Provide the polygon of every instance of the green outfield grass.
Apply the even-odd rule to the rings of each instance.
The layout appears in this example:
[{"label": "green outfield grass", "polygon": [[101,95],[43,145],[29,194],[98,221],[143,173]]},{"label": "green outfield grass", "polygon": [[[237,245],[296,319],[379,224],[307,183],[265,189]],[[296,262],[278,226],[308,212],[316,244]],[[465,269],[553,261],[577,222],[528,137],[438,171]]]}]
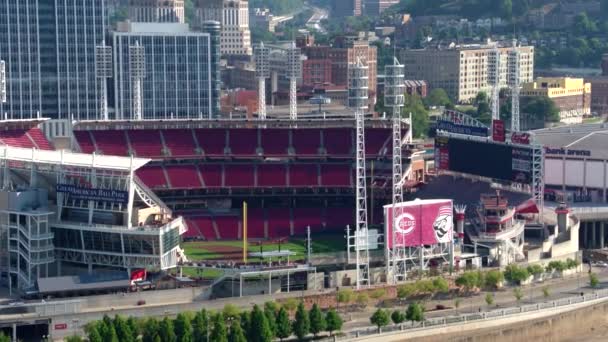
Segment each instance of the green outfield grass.
[{"label": "green outfield grass", "polygon": [[[186,242],[182,243],[182,247],[190,261],[218,260],[225,259],[236,259],[240,258],[242,251],[242,241],[203,241],[201,242]],[[312,253],[325,253],[340,252],[345,250],[345,237],[341,234],[336,234],[328,235],[324,234],[312,237]],[[281,244],[281,250],[288,250],[297,254],[289,258],[294,261],[303,260],[306,256],[306,241],[302,238],[294,238]],[[279,249],[279,243],[265,244],[261,246],[261,251],[275,251]],[[257,242],[248,242],[248,252],[260,252],[260,247]],[[261,261],[257,258],[248,258],[251,262]]]},{"label": "green outfield grass", "polygon": [[[200,269],[193,267],[183,267],[182,272],[183,276],[192,277],[201,277],[207,279],[215,279],[220,277],[225,273],[219,269],[205,269],[201,271]],[[171,274],[179,275],[179,268],[172,270]]]}]

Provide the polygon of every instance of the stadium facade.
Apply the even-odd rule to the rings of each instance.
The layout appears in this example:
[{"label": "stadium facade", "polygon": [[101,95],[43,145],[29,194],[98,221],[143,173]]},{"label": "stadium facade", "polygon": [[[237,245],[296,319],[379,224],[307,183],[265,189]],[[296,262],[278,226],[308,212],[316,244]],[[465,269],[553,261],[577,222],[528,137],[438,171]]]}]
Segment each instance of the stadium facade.
[{"label": "stadium facade", "polygon": [[10,287],[25,290],[34,286],[37,278],[69,274],[76,270],[93,272],[98,269],[119,269],[128,271],[140,268],[159,270],[175,267],[182,255],[179,248],[180,236],[186,230],[181,217],[173,218],[172,211],[135,177],[135,172],[150,160],[142,158],[122,157],[54,151],[33,122],[4,123],[3,142],[13,146],[2,146],[0,159],[3,187],[0,193],[0,268],[3,280],[7,281]]}]

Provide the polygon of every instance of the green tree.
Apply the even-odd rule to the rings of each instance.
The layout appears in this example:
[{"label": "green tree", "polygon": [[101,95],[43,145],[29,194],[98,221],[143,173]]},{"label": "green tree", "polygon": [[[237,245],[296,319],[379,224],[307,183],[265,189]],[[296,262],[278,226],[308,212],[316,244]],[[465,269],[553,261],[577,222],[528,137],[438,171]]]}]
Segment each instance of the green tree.
[{"label": "green tree", "polygon": [[276,316],[277,312],[276,310],[276,306],[268,305],[267,304],[273,302],[266,302],[264,306],[264,314],[266,318],[267,323],[271,333],[272,338],[276,337],[276,333],[277,329],[276,324]]},{"label": "green tree", "polygon": [[544,271],[544,268],[539,264],[535,264],[533,265],[529,265],[527,268],[528,273],[533,275],[537,277],[537,276],[541,275]]},{"label": "green tree", "polygon": [[358,292],[356,299],[357,304],[362,308],[366,308],[369,302],[369,298],[367,294],[363,292],[359,293]]},{"label": "green tree", "polygon": [[504,273],[504,278],[509,281],[518,284],[528,279],[530,276],[527,269],[519,266],[515,264],[511,264],[506,267]]},{"label": "green tree", "polygon": [[177,340],[174,329],[173,322],[167,317],[166,317],[160,322],[159,327],[159,331],[158,335],[163,342],[176,342]]},{"label": "green tree", "polygon": [[510,20],[512,19],[513,11],[513,4],[511,0],[502,0],[500,7],[501,16],[505,19]]},{"label": "green tree", "polygon": [[547,298],[550,296],[550,288],[547,286],[546,286],[542,288],[543,297],[546,299]]},{"label": "green tree", "polygon": [[349,289],[338,290],[336,299],[338,304],[347,304],[351,302],[353,298],[353,291]]},{"label": "green tree", "polygon": [[370,294],[371,299],[377,300],[381,299],[386,296],[386,292],[384,289],[380,288],[375,290]]},{"label": "green tree", "polygon": [[575,259],[568,258],[566,261],[566,268],[569,269],[574,269],[580,265],[578,264],[580,264],[578,260],[573,260]]},{"label": "green tree", "polygon": [[315,303],[309,313],[310,328],[310,332],[316,337],[319,332],[325,331],[326,326],[324,317],[321,311],[316,303]]},{"label": "green tree", "polygon": [[174,322],[174,329],[176,336],[178,342],[192,342],[193,338],[192,333],[192,328],[190,320],[188,316],[183,313],[179,313],[176,318]]},{"label": "green tree", "polygon": [[206,310],[204,309],[197,312],[194,317],[192,324],[193,342],[206,342],[208,334],[209,318]]},{"label": "green tree", "polygon": [[0,342],[11,342],[11,338],[7,336],[2,332],[0,332]]},{"label": "green tree", "polygon": [[427,136],[428,131],[429,127],[429,115],[428,111],[425,107],[421,99],[418,95],[413,95],[405,94],[405,101],[404,106],[402,110],[402,115],[404,118],[408,118],[410,112],[412,115],[413,129],[413,133],[414,137],[418,138]]},{"label": "green tree", "polygon": [[222,312],[224,319],[229,321],[232,320],[238,319],[240,311],[235,305],[231,304],[226,304],[223,309]]},{"label": "green tree", "polygon": [[494,297],[491,293],[487,293],[485,297],[485,301],[488,306],[492,306],[490,305],[494,304]]},{"label": "green tree", "polygon": [[421,304],[417,303],[411,303],[408,307],[405,315],[406,319],[413,322],[414,321],[420,322],[424,320],[424,309]]},{"label": "green tree", "polygon": [[522,292],[521,288],[518,287],[513,290],[513,294],[517,302],[519,303],[523,297],[523,290]]},{"label": "green tree", "polygon": [[589,283],[590,287],[595,288],[597,288],[599,285],[599,279],[597,275],[598,274],[593,273],[589,273]]},{"label": "green tree", "polygon": [[253,342],[268,342],[272,341],[273,337],[269,324],[263,311],[255,304],[251,313],[250,322],[250,328],[248,332],[248,341]]},{"label": "green tree", "polygon": [[113,322],[116,333],[119,341],[124,342],[133,342],[136,340],[133,336],[133,332],[132,332],[130,327],[127,323],[127,322],[122,316],[118,315],[116,315]]},{"label": "green tree", "polygon": [[[87,333],[88,341],[91,342],[101,342],[103,341],[96,324],[87,329]],[[1,342],[1,338],[0,340]]]},{"label": "green tree", "polygon": [[[210,335],[210,341],[217,342],[228,342],[227,329],[226,330],[225,320],[221,312],[214,316],[213,321],[213,328]],[[260,340],[255,340],[258,341]]]},{"label": "green tree", "polygon": [[556,105],[554,101],[550,98],[542,96],[533,97],[528,99],[522,107],[522,112],[528,114],[533,118],[537,120],[543,120],[547,122],[558,122],[560,119],[559,110]]},{"label": "green tree", "polygon": [[[296,310],[298,303],[296,299],[294,298],[289,298],[283,303],[282,307],[283,307],[290,313]],[[338,294],[338,300],[339,298],[339,292]]]},{"label": "green tree", "polygon": [[247,340],[242,329],[241,325],[237,322],[233,322],[231,325],[230,330],[230,334],[228,340],[230,342],[247,342]]},{"label": "green tree", "polygon": [[405,317],[405,313],[399,310],[396,310],[392,312],[391,316],[391,320],[392,320],[394,324],[399,324],[404,322],[406,318]]},{"label": "green tree", "polygon": [[331,337],[334,331],[339,331],[342,329],[343,321],[339,314],[334,310],[330,309],[327,313],[325,318],[326,322],[326,329],[330,334]]},{"label": "green tree", "polygon": [[370,322],[378,327],[378,332],[383,327],[388,325],[389,323],[389,317],[388,313],[384,310],[383,309],[379,309],[374,312],[374,313],[370,318]]},{"label": "green tree", "polygon": [[287,312],[285,308],[281,307],[278,312],[276,320],[276,335],[281,341],[285,338],[289,337],[291,334],[291,323]]},{"label": "green tree", "polygon": [[406,285],[399,286],[397,289],[397,296],[400,300],[404,300],[416,294],[416,288],[414,284],[404,284]]},{"label": "green tree", "polygon": [[[75,335],[71,336],[70,336],[65,339],[66,342],[81,342],[85,341],[79,336]],[[10,338],[8,341],[10,342]],[[1,342],[1,338],[0,340]]]},{"label": "green tree", "polygon": [[423,101],[425,105],[429,107],[434,106],[442,106],[449,107],[452,103],[452,102],[445,90],[441,88],[434,88]]},{"label": "green tree", "polygon": [[504,277],[503,273],[498,270],[491,270],[486,273],[484,279],[484,286],[487,288],[494,289],[498,289],[499,285],[504,281]]},{"label": "green tree", "polygon": [[468,271],[456,278],[455,283],[456,285],[464,288],[466,292],[469,292],[480,285],[480,280],[479,273],[477,272],[472,271]]},{"label": "green tree", "polygon": [[141,332],[140,323],[137,318],[130,316],[127,320],[127,324],[129,327],[131,331],[132,335],[134,341],[137,341]]},{"label": "green tree", "polygon": [[[148,318],[144,323],[143,330],[142,342],[154,342],[155,338],[159,336],[159,330],[160,328],[159,323],[156,319],[152,318]],[[103,339],[103,334],[102,336],[102,341]],[[200,340],[200,342],[204,341]]]},{"label": "green tree", "polygon": [[310,331],[310,324],[308,315],[304,307],[303,302],[300,302],[297,309],[295,317],[295,321],[293,325],[293,330],[294,334],[298,337],[298,340],[302,341],[307,336]]},{"label": "green tree", "polygon": [[434,291],[438,293],[448,293],[449,291],[449,285],[447,280],[442,277],[437,277],[432,280],[433,288],[434,286]]},{"label": "green tree", "polygon": [[240,323],[242,328],[246,335],[248,335],[251,329],[251,313],[246,311],[244,311],[240,313]]}]

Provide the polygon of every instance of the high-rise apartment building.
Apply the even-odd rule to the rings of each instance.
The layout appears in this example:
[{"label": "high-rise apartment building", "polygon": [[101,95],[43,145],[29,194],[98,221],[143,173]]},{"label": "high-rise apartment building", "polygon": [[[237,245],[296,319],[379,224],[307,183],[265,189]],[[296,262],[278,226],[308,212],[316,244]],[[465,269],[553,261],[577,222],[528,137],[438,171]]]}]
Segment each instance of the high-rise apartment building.
[{"label": "high-rise apartment building", "polygon": [[129,0],[129,17],[131,21],[138,22],[154,22],[185,23],[185,17],[184,0]]},{"label": "high-rise apartment building", "polygon": [[399,3],[399,0],[366,0],[365,5],[365,13],[368,15],[372,15],[376,16],[381,14],[387,9],[390,7]]},{"label": "high-rise apartment building", "polygon": [[[451,98],[460,103],[467,103],[472,101],[480,91],[490,92],[491,88],[488,82],[488,73],[490,57],[494,47],[487,45],[469,45],[465,46],[456,46],[444,49],[432,48],[413,50],[401,50],[400,59],[405,67],[405,79],[412,79],[425,80],[428,84],[430,89],[443,88]],[[500,67],[500,87],[507,87],[508,73],[508,53],[514,49],[519,49],[520,84],[532,82],[534,69],[534,46],[520,46],[498,47],[501,56]]]},{"label": "high-rise apartment building", "polygon": [[216,21],[220,21],[222,25],[220,41],[221,49],[221,53],[225,55],[252,55],[251,36],[249,25],[249,5],[248,0],[199,0],[197,4],[197,24],[210,20]]},{"label": "high-rise apartment building", "polygon": [[362,0],[333,0],[332,4],[332,15],[337,17],[360,16],[362,13]]},{"label": "high-rise apartment building", "polygon": [[34,117],[38,114],[47,117],[53,117],[91,119],[98,117],[100,110],[100,87],[95,76],[95,47],[103,42],[105,30],[105,5],[103,0],[0,0],[0,55],[6,61],[7,101],[1,109],[13,118],[27,118]]},{"label": "high-rise apartment building", "polygon": [[[214,25],[205,24],[211,32],[191,32],[187,24],[171,23],[127,23],[119,25],[119,31],[113,33],[115,114],[117,119],[130,119],[134,117],[136,103],[141,102],[142,106],[141,110],[143,119],[181,118],[207,118],[219,115],[219,55],[217,54],[218,44],[219,22]],[[133,61],[131,54],[134,46],[140,46],[143,50],[145,71],[140,80],[135,79],[132,71]],[[138,95],[136,88],[141,86],[141,91]],[[140,85],[136,85],[135,81],[141,81]],[[135,101],[136,96],[140,96],[139,101]]]}]

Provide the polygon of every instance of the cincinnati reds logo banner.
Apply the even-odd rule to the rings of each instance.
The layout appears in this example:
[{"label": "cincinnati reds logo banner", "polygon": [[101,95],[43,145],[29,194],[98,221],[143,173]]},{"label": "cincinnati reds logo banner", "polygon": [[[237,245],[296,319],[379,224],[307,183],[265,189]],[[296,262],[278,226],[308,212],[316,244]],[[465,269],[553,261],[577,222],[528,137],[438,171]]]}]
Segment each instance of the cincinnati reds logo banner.
[{"label": "cincinnati reds logo banner", "polygon": [[390,205],[384,206],[385,214],[385,238],[387,248],[400,247],[415,247],[423,245],[430,245],[450,242],[453,238],[453,204],[451,200],[416,200],[414,201],[399,203],[394,206]]}]

